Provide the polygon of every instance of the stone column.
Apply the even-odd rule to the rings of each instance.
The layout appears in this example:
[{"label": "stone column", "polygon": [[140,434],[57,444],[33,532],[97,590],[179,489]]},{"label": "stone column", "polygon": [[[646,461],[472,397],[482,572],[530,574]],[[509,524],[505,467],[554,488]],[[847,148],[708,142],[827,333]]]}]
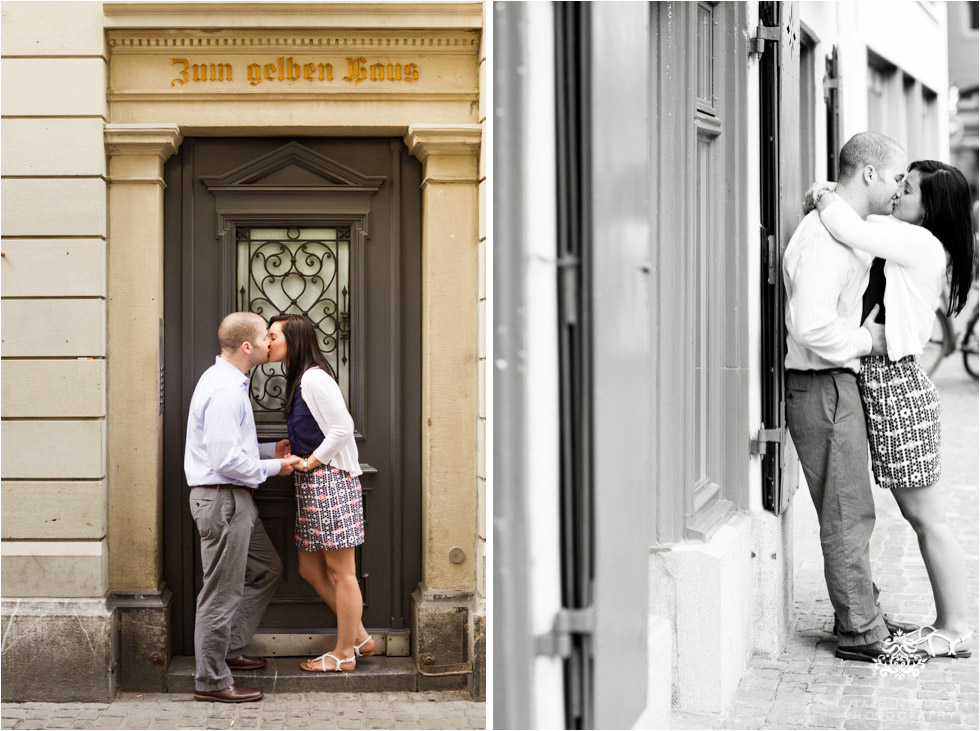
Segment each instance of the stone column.
[{"label": "stone column", "polygon": [[162,584],[163,554],[162,484],[163,416],[154,406],[160,399],[160,331],[163,312],[164,191],[163,163],[178,150],[182,137],[177,125],[106,124],[105,138],[109,164],[107,407],[108,411],[109,587],[119,612],[120,634],[119,681],[123,690],[166,690],[170,594]]},{"label": "stone column", "polygon": [[[413,653],[422,668],[462,664],[472,660],[466,648],[472,643],[470,616],[477,586],[477,466],[478,280],[478,190],[481,129],[477,124],[411,126],[404,138],[410,152],[422,161],[422,516],[422,582],[413,596]],[[466,681],[460,674],[444,680],[425,679],[432,687]]]}]

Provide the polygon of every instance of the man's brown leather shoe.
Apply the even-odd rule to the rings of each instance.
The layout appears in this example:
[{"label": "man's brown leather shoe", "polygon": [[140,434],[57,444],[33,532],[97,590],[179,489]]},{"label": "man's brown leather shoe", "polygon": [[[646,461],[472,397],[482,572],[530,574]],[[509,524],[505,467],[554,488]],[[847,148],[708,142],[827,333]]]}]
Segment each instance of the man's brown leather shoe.
[{"label": "man's brown leather shoe", "polygon": [[236,703],[253,701],[257,701],[263,697],[263,691],[256,689],[247,687],[233,683],[230,687],[215,691],[196,691],[193,698],[197,701],[205,701],[231,703]]},{"label": "man's brown leather shoe", "polygon": [[262,668],[266,666],[267,662],[266,657],[258,657],[241,655],[240,657],[226,660],[228,667],[233,670],[246,670]]}]

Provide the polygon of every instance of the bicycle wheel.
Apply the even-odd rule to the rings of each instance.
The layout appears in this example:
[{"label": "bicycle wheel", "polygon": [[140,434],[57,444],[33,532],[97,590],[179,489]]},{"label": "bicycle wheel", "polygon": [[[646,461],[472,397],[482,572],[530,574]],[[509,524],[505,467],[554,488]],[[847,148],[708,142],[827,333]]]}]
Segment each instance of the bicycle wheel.
[{"label": "bicycle wheel", "polygon": [[969,374],[975,379],[980,378],[980,356],[978,356],[978,331],[977,333],[979,311],[975,310],[967,325],[963,340],[961,347],[963,354],[964,367]]},{"label": "bicycle wheel", "polygon": [[937,309],[930,340],[925,344],[923,352],[920,358],[920,363],[927,375],[932,376],[944,358],[955,349],[955,334],[950,320],[942,309]]}]

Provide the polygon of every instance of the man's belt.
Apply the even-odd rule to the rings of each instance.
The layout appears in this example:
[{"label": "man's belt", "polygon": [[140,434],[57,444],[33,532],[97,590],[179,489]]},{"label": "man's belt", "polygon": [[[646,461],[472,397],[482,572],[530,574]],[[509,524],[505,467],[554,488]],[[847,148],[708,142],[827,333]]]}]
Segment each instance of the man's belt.
[{"label": "man's belt", "polygon": [[786,374],[807,375],[826,375],[845,374],[856,375],[855,371],[847,368],[831,368],[829,369],[816,369],[808,370],[786,369]]},{"label": "man's belt", "polygon": [[213,488],[217,489],[222,488],[239,488],[249,490],[254,490],[254,488],[249,487],[241,485],[229,484],[221,483],[223,484],[206,484],[190,486],[192,489],[196,487],[209,488]]}]

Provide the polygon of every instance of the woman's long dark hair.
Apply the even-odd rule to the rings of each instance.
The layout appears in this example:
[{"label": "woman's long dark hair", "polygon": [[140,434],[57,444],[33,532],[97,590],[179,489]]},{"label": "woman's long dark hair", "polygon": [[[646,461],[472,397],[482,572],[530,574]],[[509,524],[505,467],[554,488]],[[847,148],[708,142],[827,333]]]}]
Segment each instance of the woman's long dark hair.
[{"label": "woman's long dark hair", "polygon": [[974,231],[972,198],[969,185],[963,173],[953,166],[934,160],[921,160],[910,163],[909,171],[916,170],[920,171],[922,202],[925,214],[922,225],[941,242],[949,256],[948,276],[950,285],[948,315],[958,314],[966,304],[974,276],[974,265],[976,254],[976,243]]},{"label": "woman's long dark hair", "polygon": [[286,372],[286,398],[283,413],[288,414],[292,407],[296,389],[300,382],[301,377],[310,367],[319,367],[336,379],[336,375],[324,356],[319,347],[315,325],[306,315],[281,315],[271,318],[270,325],[282,321],[282,334],[286,341],[287,351],[285,362]]}]

